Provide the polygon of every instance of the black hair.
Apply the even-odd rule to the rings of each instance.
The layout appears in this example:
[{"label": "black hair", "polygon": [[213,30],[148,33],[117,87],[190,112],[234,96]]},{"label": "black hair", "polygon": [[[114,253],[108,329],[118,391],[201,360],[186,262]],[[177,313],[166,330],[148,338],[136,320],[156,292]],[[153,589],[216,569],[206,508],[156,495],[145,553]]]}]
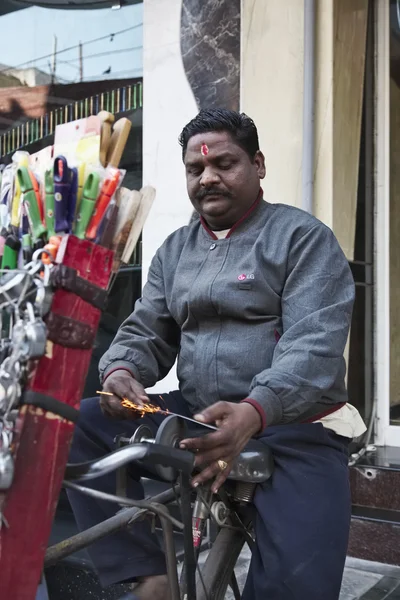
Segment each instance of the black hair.
[{"label": "black hair", "polygon": [[197,116],[188,123],[183,129],[179,137],[179,142],[182,147],[182,157],[184,161],[189,139],[193,136],[198,134],[219,131],[229,133],[233,139],[249,156],[252,161],[256,153],[259,149],[259,142],[257,129],[252,119],[245,114],[225,109],[219,108],[217,109],[204,109],[199,112]]}]

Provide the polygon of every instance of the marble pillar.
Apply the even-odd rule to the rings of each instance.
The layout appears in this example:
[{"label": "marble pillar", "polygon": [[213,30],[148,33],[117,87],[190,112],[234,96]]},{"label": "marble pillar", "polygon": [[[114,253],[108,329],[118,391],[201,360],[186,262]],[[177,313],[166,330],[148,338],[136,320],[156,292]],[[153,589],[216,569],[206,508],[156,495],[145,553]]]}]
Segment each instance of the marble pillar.
[{"label": "marble pillar", "polygon": [[221,107],[239,111],[240,96],[240,0],[182,0],[181,17],[181,52],[185,72],[199,108],[210,108]]}]

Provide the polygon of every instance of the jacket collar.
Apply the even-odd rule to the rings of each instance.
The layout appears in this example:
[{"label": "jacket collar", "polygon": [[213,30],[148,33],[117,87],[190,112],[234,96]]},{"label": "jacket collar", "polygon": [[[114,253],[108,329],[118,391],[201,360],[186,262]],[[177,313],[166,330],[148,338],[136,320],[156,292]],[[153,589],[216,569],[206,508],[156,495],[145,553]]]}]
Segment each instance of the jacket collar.
[{"label": "jacket collar", "polygon": [[[261,187],[259,193],[254,203],[250,207],[246,213],[232,226],[227,235],[225,239],[229,238],[236,229],[245,221],[249,218],[249,217],[255,210],[258,206],[263,196],[263,191]],[[218,239],[214,233],[209,227],[207,223],[204,218],[200,215],[200,221],[205,231],[209,234],[212,239]]]}]

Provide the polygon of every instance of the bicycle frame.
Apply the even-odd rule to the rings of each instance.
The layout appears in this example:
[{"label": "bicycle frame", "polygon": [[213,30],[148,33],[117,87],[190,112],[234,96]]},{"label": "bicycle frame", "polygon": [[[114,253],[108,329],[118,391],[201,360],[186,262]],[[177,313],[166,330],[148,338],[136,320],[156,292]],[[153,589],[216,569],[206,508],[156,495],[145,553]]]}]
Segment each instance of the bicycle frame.
[{"label": "bicycle frame", "polygon": [[[117,532],[150,514],[158,516],[162,528],[169,586],[172,600],[179,600],[183,598],[190,600],[196,600],[196,571],[202,536],[193,543],[192,519],[194,521],[191,505],[191,488],[188,476],[180,474],[178,485],[151,498],[141,501],[137,501],[124,497],[115,496],[68,482],[64,482],[65,486],[103,500],[118,502],[126,507],[112,517],[49,548],[45,554],[44,568],[52,566],[61,560],[107,536]],[[184,538],[184,560],[180,584],[178,576],[178,560],[176,554],[173,526],[182,531]],[[181,506],[182,522],[176,520],[170,513],[167,506],[174,501],[179,499]],[[243,526],[243,541],[249,538]]]},{"label": "bicycle frame", "polygon": [[[167,513],[166,505],[181,495],[182,486],[174,489],[168,490],[146,501],[133,502],[123,498],[118,498],[123,503],[133,505],[137,505],[119,512],[113,517],[48,549],[46,553],[44,567],[52,566],[60,560],[121,529],[129,526],[149,513],[159,517],[163,533],[167,568],[167,572],[172,600],[179,600],[181,596],[178,575],[178,565],[173,534],[173,524],[182,530],[184,536],[190,537],[190,543],[192,547],[191,511],[190,515],[190,532],[185,531],[184,525]],[[196,592],[194,582],[196,565],[189,558],[190,566],[186,570],[187,587],[190,592],[187,596],[188,600],[196,600]],[[90,495],[99,495],[104,499],[116,500],[117,498],[94,490],[73,484],[66,484],[66,486],[84,492],[96,492]],[[190,557],[185,550],[185,560]]]},{"label": "bicycle frame", "polygon": [[[196,570],[206,522],[209,517],[232,538],[239,552],[246,540],[251,545],[253,541],[248,531],[249,515],[240,510],[240,502],[245,506],[251,503],[257,479],[266,478],[271,471],[270,457],[263,452],[258,454],[255,442],[242,452],[244,463],[253,481],[241,474],[242,481],[235,477],[220,488],[216,498],[207,485],[197,487],[197,498],[192,512],[192,495],[194,491],[190,483],[195,458],[193,453],[175,447],[174,426],[175,416],[170,416],[159,429],[156,439],[142,438],[141,434],[121,446],[122,438],[116,437],[117,449],[101,458],[79,464],[67,465],[65,486],[100,500],[115,502],[127,508],[109,519],[48,549],[45,559],[45,567],[51,566],[59,560],[142,518],[148,513],[159,517],[164,537],[168,579],[172,600],[196,600]],[[136,460],[148,467],[155,467],[156,478],[173,483],[179,478],[179,492],[174,488],[148,500],[133,500],[126,497],[126,473],[120,471]],[[113,471],[117,471],[116,495],[78,485],[70,480],[84,481],[96,478]],[[228,585],[227,574],[231,579],[230,583],[236,598],[240,598],[231,562],[229,569],[224,568],[224,579],[219,578],[215,571],[208,583],[211,589],[215,586],[219,599]],[[178,582],[178,569],[172,525],[182,531],[184,544],[184,559],[180,586]],[[180,505],[181,522],[172,516],[166,505],[176,499]],[[202,598],[208,599],[208,593],[200,570],[198,590]],[[218,534],[217,540],[229,547],[230,540],[223,541]],[[207,575],[214,570],[205,566]],[[228,490],[232,483],[232,495]],[[216,566],[215,559],[209,562]],[[230,551],[230,558],[234,557],[234,553]]]}]

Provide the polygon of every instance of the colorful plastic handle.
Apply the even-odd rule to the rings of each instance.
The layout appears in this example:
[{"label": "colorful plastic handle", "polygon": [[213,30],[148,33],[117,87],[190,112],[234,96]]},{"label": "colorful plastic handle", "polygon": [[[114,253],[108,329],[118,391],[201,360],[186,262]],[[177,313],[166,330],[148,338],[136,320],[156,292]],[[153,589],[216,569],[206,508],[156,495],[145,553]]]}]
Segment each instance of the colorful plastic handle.
[{"label": "colorful plastic handle", "polygon": [[117,188],[120,176],[120,172],[116,169],[113,169],[104,181],[100,195],[96,205],[95,210],[90,221],[89,226],[86,232],[86,238],[89,240],[95,240],[97,236],[97,231],[112,198]]},{"label": "colorful plastic handle", "polygon": [[73,223],[75,219],[75,213],[77,201],[78,191],[78,168],[70,168],[71,175],[70,190],[68,208],[68,216],[69,232],[72,232]]},{"label": "colorful plastic handle", "polygon": [[55,234],[55,226],[54,203],[54,190],[53,171],[50,169],[45,172],[45,222],[49,237]]},{"label": "colorful plastic handle", "polygon": [[1,269],[16,269],[18,265],[18,255],[21,245],[20,241],[14,235],[9,235],[5,241],[3,257],[2,256]]},{"label": "colorful plastic handle", "polygon": [[44,222],[44,214],[39,185],[37,180],[33,172],[28,169],[32,184],[32,187],[35,193],[40,215],[41,221]]},{"label": "colorful plastic handle", "polygon": [[85,180],[85,169],[86,167],[85,163],[81,163],[78,167],[78,192],[76,206],[76,214],[78,213],[83,194],[83,188]]},{"label": "colorful plastic handle", "polygon": [[98,173],[92,171],[87,178],[83,190],[82,198],[77,215],[75,227],[75,234],[78,238],[83,239],[85,238],[86,229],[93,213],[99,190],[100,181],[100,177]]},{"label": "colorful plastic handle", "polygon": [[55,217],[55,232],[57,233],[69,231],[69,224],[68,220],[69,212],[69,200],[71,180],[70,173],[66,158],[62,156],[57,156],[54,162],[54,172],[53,176],[54,180]]},{"label": "colorful plastic handle", "polygon": [[22,237],[22,245],[23,259],[25,264],[29,263],[31,261],[32,255],[32,242],[30,234],[24,234]]},{"label": "colorful plastic handle", "polygon": [[35,191],[34,191],[31,177],[27,167],[19,167],[17,171],[17,176],[23,197],[23,201],[25,206],[32,234],[34,239],[38,239],[46,233],[46,229],[42,222],[39,208]]},{"label": "colorful plastic handle", "polygon": [[21,192],[21,188],[19,183],[18,178],[15,178],[14,189],[14,194],[12,202],[11,215],[11,225],[16,228],[19,227],[20,221],[20,208]]}]

